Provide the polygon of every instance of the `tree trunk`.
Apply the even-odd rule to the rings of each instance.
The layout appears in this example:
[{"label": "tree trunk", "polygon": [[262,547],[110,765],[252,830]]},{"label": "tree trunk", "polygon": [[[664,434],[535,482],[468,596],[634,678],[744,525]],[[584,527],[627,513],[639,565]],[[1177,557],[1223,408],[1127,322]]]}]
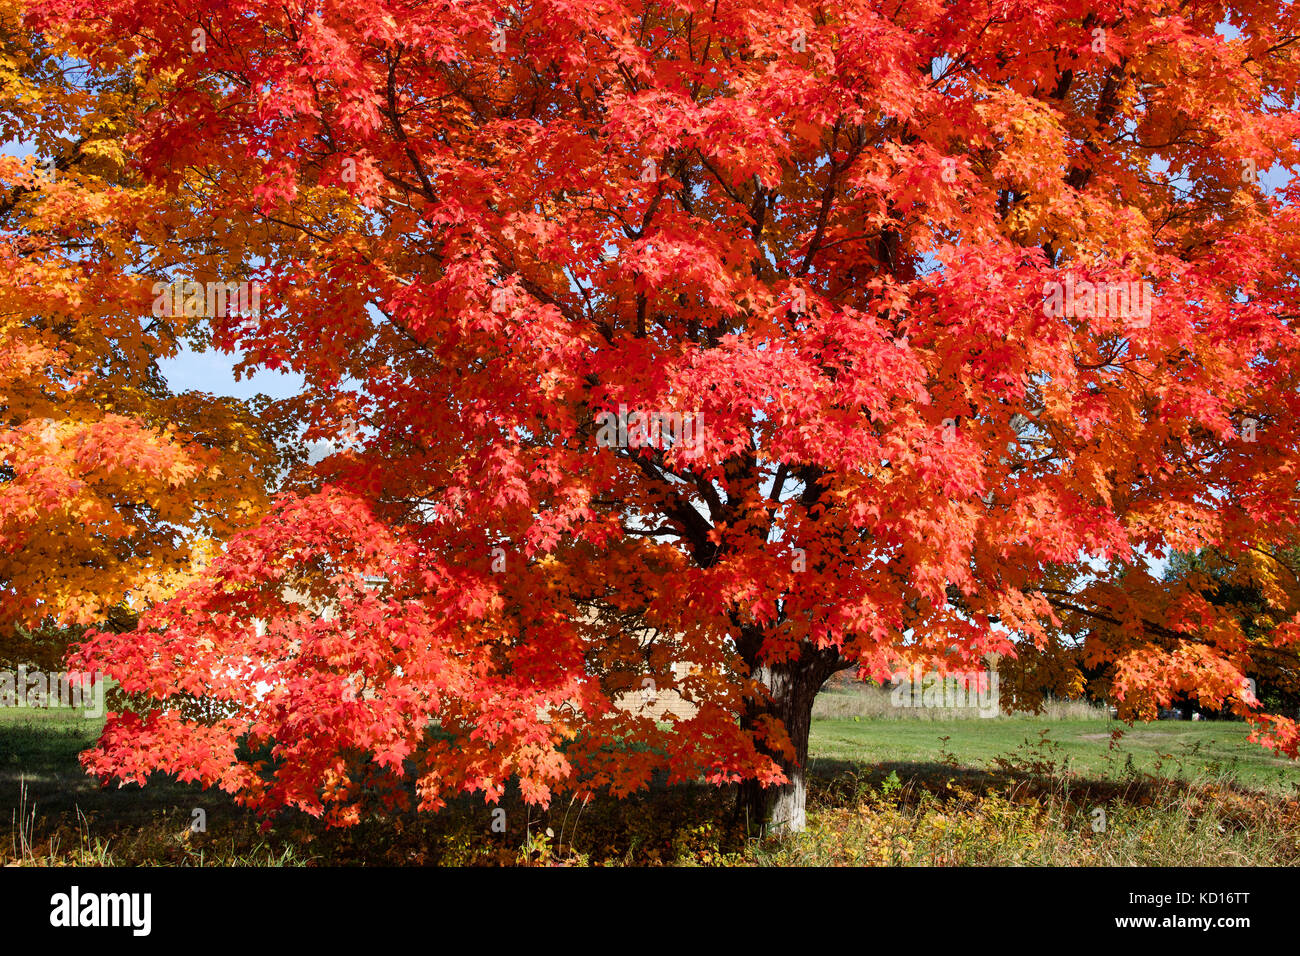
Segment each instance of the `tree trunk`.
[{"label": "tree trunk", "polygon": [[737,810],[744,820],[748,832],[766,835],[781,835],[803,831],[806,827],[805,799],[806,795],[805,769],[807,762],[812,706],[819,689],[835,668],[830,669],[814,655],[806,655],[797,661],[773,665],[762,665],[754,669],[754,676],[768,687],[772,699],[751,701],[742,719],[742,727],[751,731],[757,728],[761,719],[768,715],[780,718],[795,749],[795,761],[760,744],[757,749],[776,760],[789,780],[786,784],[764,787],[752,780],[744,782],[740,788]]}]

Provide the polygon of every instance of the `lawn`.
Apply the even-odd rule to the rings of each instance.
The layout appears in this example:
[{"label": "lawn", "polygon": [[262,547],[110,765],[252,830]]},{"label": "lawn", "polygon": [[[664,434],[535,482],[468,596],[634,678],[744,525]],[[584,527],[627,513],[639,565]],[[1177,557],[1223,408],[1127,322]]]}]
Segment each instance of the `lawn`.
[{"label": "lawn", "polygon": [[[1230,780],[1245,787],[1294,795],[1300,786],[1300,766],[1247,741],[1249,729],[1244,723],[1223,721],[1163,721],[1129,726],[1117,721],[1051,721],[1028,718],[969,719],[945,721],[877,721],[864,718],[814,721],[810,746],[812,771],[822,762],[888,765],[959,766],[965,768],[996,769],[998,759],[1024,763],[1041,762],[1045,771],[1052,764],[1092,779],[1123,780],[1139,772],[1192,783]],[[1123,732],[1112,749],[1111,733]]]},{"label": "lawn", "polygon": [[[702,865],[821,864],[1300,865],[1300,768],[1247,742],[1246,725],[1227,722],[1163,722],[1127,727],[1101,715],[936,720],[841,716],[814,720],[810,762],[809,831],[784,842],[748,839],[727,792],[708,786],[661,788],[621,801],[598,798],[585,806],[564,798],[545,811],[524,806],[515,794],[505,798],[507,832],[494,832],[492,810],[478,798],[464,797],[436,816],[412,813],[369,819],[353,829],[328,831],[302,815],[284,815],[267,831],[224,795],[160,780],[146,786],[102,789],[80,771],[75,755],[93,742],[103,721],[62,710],[0,709],[0,861],[72,864],[366,864],[669,863]],[[207,832],[190,832],[195,807],[207,813]],[[831,700],[830,713],[843,713],[843,701]],[[1125,731],[1112,747],[1111,731]]]}]

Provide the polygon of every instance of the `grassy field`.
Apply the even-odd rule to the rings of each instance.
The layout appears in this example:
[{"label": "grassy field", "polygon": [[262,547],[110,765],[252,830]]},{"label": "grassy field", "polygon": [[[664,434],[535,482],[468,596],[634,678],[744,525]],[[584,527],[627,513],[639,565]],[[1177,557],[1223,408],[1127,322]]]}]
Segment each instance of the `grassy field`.
[{"label": "grassy field", "polygon": [[[1170,780],[1196,784],[1229,780],[1240,786],[1294,796],[1300,788],[1300,770],[1294,761],[1278,757],[1247,741],[1248,729],[1243,723],[1164,721],[1131,727],[1116,721],[1046,721],[1029,719],[955,720],[940,722],[880,722],[845,720],[815,721],[810,748],[813,772],[820,762],[866,764],[899,771],[947,766],[994,769],[1002,762],[1047,772],[1064,771],[1089,779],[1123,781],[1144,773]],[[1122,731],[1122,735],[1111,748],[1111,732]]]},{"label": "grassy field", "polygon": [[[909,719],[853,714],[861,703],[824,693],[813,727],[808,832],[790,840],[750,840],[728,792],[704,786],[656,790],[624,801],[558,802],[545,812],[506,798],[506,833],[492,832],[492,809],[468,797],[436,816],[407,814],[368,820],[354,829],[328,831],[301,815],[284,815],[267,830],[224,796],[161,780],[147,786],[103,789],[80,772],[75,755],[94,741],[101,723],[61,710],[0,709],[0,862],[60,864],[569,864],[822,865],[827,864],[1300,865],[1300,768],[1247,742],[1243,723],[1172,721],[1126,727],[1094,709],[1073,707],[1036,717]],[[189,831],[195,807],[207,814],[207,832]]]}]

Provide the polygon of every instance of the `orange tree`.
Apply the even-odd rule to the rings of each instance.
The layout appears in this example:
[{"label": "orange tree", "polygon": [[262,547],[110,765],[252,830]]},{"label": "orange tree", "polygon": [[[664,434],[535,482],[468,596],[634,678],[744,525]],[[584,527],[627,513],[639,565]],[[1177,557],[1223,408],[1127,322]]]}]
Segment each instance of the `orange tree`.
[{"label": "orange tree", "polygon": [[0,139],[21,143],[30,154],[0,156],[0,397],[0,661],[25,660],[56,668],[69,632],[109,619],[118,629],[133,626],[135,613],[153,599],[170,594],[191,571],[194,545],[248,525],[267,503],[267,486],[278,468],[277,431],[246,403],[198,393],[175,394],[159,372],[158,360],[176,354],[181,337],[195,329],[196,316],[155,314],[152,282],[138,270],[173,266],[178,259],[166,240],[169,223],[189,211],[130,172],[122,146],[138,85],[127,68],[90,73],[51,35],[32,34],[22,23],[23,3],[0,1]]},{"label": "orange tree", "polygon": [[[211,336],[258,364],[300,371],[305,434],[337,449],[174,600],[156,607],[130,635],[98,634],[77,659],[110,672],[131,696],[86,762],[95,773],[140,781],[155,769],[223,787],[263,810],[291,805],[343,824],[357,819],[366,796],[433,809],[459,790],[497,798],[512,779],[533,802],[563,789],[631,791],[665,768],[671,778],[739,782],[742,805],[777,831],[801,828],[811,701],[828,675],[851,666],[879,678],[911,665],[969,670],[993,652],[1051,668],[1066,688],[1103,664],[1124,717],[1141,716],[1180,693],[1254,717],[1261,741],[1295,754],[1296,725],[1259,714],[1242,681],[1260,646],[1197,592],[1148,570],[1172,549],[1268,550],[1296,530],[1296,186],[1265,190],[1261,172],[1297,162],[1298,13],[1288,2],[805,0],[548,0],[501,3],[44,0],[32,28],[65,37],[95,69],[130,66],[139,80],[127,144],[136,176],[191,210],[186,232],[217,277],[254,276],[265,288],[258,320],[210,319]],[[660,726],[616,697],[673,690],[696,702],[695,713]],[[1269,648],[1293,655],[1298,626],[1290,616],[1270,633]]]}]

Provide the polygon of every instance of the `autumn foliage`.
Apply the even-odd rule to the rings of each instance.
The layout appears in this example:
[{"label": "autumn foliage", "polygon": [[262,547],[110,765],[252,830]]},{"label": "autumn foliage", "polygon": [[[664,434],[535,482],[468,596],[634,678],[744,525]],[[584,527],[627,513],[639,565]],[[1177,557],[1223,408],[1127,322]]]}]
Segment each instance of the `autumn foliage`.
[{"label": "autumn foliage", "polygon": [[55,36],[30,35],[15,3],[0,3],[5,58],[0,59],[0,108],[4,139],[26,143],[33,155],[0,159],[0,406],[0,660],[29,659],[36,653],[30,630],[128,620],[151,601],[169,595],[191,574],[194,548],[249,524],[264,506],[276,465],[275,430],[240,402],[196,393],[175,394],[158,372],[158,361],[176,353],[186,319],[151,315],[151,281],[138,272],[170,254],[157,251],[171,218],[189,214],[161,191],[147,187],[129,171],[121,139],[132,122],[117,74],[91,77],[71,64]]},{"label": "autumn foliage", "polygon": [[[130,178],[96,187],[93,236],[121,235],[150,196],[170,210],[140,246],[108,242],[137,268],[103,272],[259,281],[260,315],[209,317],[206,334],[253,365],[294,368],[308,385],[286,409],[336,453],[292,475],[274,510],[129,634],[99,633],[74,661],[110,673],[127,696],[86,763],[103,776],[143,781],[154,770],[223,787],[264,810],[287,805],[351,822],[369,799],[433,807],[458,790],[495,796],[514,778],[533,801],[563,789],[640,788],[661,768],[674,780],[750,781],[747,800],[779,825],[798,826],[811,697],[830,674],[851,666],[878,680],[913,664],[967,670],[995,651],[1049,678],[1045,691],[1105,693],[1133,718],[1182,693],[1255,719],[1265,743],[1296,754],[1295,721],[1258,714],[1243,678],[1258,667],[1295,668],[1300,586],[1282,556],[1296,543],[1298,186],[1258,175],[1297,164],[1300,15],[1287,3],[912,0],[438,3],[356,0],[291,7],[252,1],[41,0],[28,22],[100,71],[121,71],[121,158]],[[1244,559],[1266,587],[1276,624],[1263,643],[1186,581],[1163,580],[1152,562],[1207,547]],[[697,446],[641,429],[640,440],[597,441],[603,415],[621,408],[699,423]],[[642,688],[679,690],[699,711],[663,726],[615,701]],[[142,299],[82,282],[77,315],[98,329]],[[82,268],[48,253],[27,268]],[[150,474],[190,476],[164,456]]]}]

